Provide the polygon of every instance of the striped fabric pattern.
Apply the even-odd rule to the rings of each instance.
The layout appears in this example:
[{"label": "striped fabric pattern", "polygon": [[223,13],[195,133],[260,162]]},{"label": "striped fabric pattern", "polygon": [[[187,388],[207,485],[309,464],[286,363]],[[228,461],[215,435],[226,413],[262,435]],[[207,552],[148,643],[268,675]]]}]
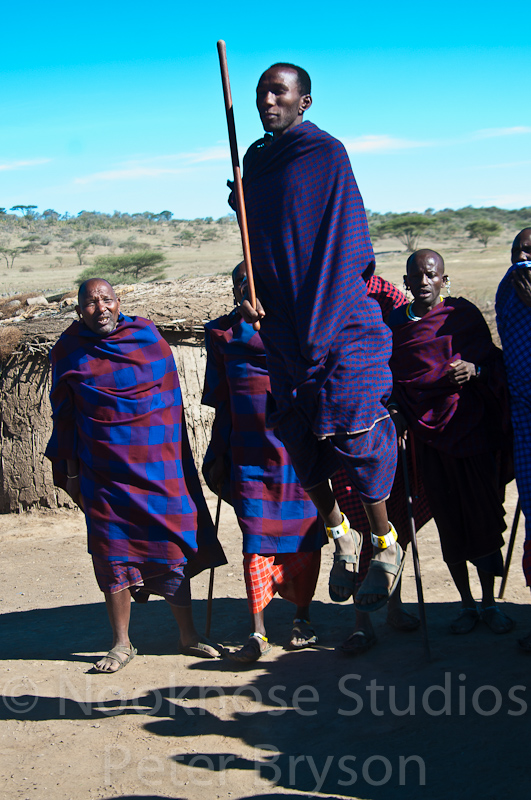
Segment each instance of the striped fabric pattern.
[{"label": "striped fabric pattern", "polygon": [[201,489],[186,436],[180,386],[171,350],[150,321],[137,317],[131,318],[120,315],[116,329],[102,338],[80,322],[75,322],[64,332],[51,352],[52,370],[51,399],[54,429],[45,454],[52,460],[56,484],[64,487],[66,483],[66,459],[79,459],[81,492],[86,513],[89,553],[125,563],[157,562],[163,564],[182,564],[195,559],[192,573],[224,561]]},{"label": "striped fabric pattern", "polygon": [[265,424],[266,402],[270,386],[265,353],[259,334],[235,312],[208,323],[205,327],[207,358],[203,403],[216,409],[210,445],[205,456],[204,474],[217,456],[224,455],[230,465],[230,496],[243,536],[243,552],[260,554],[292,553],[319,549],[327,539],[313,503],[301,487],[283,444]]},{"label": "striped fabric pattern", "polygon": [[254,554],[244,554],[244,574],[246,585],[249,610],[251,614],[259,613],[268,605],[275,593],[299,607],[309,606],[315,592],[320,566],[321,550],[310,553],[306,552],[266,556]]}]

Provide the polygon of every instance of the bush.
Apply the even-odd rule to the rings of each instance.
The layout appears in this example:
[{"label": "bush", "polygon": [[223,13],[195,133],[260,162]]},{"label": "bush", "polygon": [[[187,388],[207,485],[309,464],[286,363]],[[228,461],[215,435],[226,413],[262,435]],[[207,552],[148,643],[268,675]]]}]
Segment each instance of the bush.
[{"label": "bush", "polygon": [[416,249],[419,237],[424,232],[436,224],[436,219],[430,215],[426,216],[420,214],[406,213],[407,214],[394,215],[379,224],[370,227],[371,237],[376,238],[383,236],[394,236],[405,245],[408,252],[412,252]]},{"label": "bush", "polygon": [[469,233],[469,237],[478,239],[486,248],[489,240],[489,239],[501,233],[503,229],[501,225],[494,221],[490,221],[486,219],[482,219],[472,222],[465,226],[465,230]]},{"label": "bush", "polygon": [[93,233],[87,237],[86,241],[95,246],[104,246],[109,247],[113,246],[114,242],[111,238],[102,234],[97,233]]},{"label": "bush", "polygon": [[113,256],[99,256],[95,258],[94,265],[86,269],[78,276],[76,283],[79,285],[85,281],[94,278],[103,278],[111,283],[122,282],[137,282],[160,279],[165,277],[162,267],[165,256],[160,252],[144,250],[139,252]]}]

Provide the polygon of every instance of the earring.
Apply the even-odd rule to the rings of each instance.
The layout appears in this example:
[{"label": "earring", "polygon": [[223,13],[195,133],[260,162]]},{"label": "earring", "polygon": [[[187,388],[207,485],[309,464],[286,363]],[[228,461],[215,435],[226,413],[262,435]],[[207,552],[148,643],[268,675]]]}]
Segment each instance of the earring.
[{"label": "earring", "polygon": [[448,296],[450,296],[451,282],[450,278],[448,278],[446,282],[447,297]]},{"label": "earring", "polygon": [[404,280],[403,285],[404,292],[408,297],[409,287]]}]

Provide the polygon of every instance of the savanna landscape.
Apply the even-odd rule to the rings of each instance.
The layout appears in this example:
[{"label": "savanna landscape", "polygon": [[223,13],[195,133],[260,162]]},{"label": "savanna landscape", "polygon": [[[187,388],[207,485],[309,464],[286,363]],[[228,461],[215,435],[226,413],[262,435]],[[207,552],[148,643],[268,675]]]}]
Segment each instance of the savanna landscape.
[{"label": "savanna landscape", "polygon": [[[311,617],[320,638],[316,647],[298,652],[287,651],[293,608],[276,597],[265,612],[272,652],[255,664],[240,666],[227,659],[203,660],[177,655],[177,631],[166,604],[158,598],[132,608],[131,636],[139,655],[116,675],[95,674],[90,666],[110,645],[109,623],[86,549],[84,516],[76,508],[34,506],[25,511],[0,515],[3,578],[0,592],[1,730],[0,793],[4,798],[70,800],[143,798],[261,800],[278,796],[418,800],[525,798],[529,794],[528,741],[531,706],[530,657],[518,649],[517,640],[531,629],[531,607],[520,564],[524,531],[521,519],[502,608],[517,621],[513,632],[498,637],[481,624],[468,636],[452,636],[447,625],[458,611],[458,596],[441,556],[437,531],[432,521],[418,535],[431,653],[428,660],[420,632],[399,633],[387,625],[384,610],[374,614],[378,645],[360,657],[350,659],[335,649],[353,629],[352,601],[339,605],[329,601],[327,581],[333,555],[326,546]],[[0,344],[32,340],[54,320],[53,335],[71,323],[76,285],[86,270],[99,270],[121,287],[124,312],[146,314],[165,327],[194,326],[232,308],[229,273],[242,256],[236,218],[174,220],[170,212],[108,215],[89,211],[70,217],[28,206],[0,213]],[[531,224],[531,211],[469,208],[408,215],[368,214],[379,274],[401,287],[408,248],[431,247],[443,254],[453,293],[478,303],[494,332],[495,289],[509,264],[510,245],[517,231]],[[241,559],[241,535],[231,508],[223,504],[219,534],[229,562],[215,574],[212,638],[231,650],[241,646],[250,632]],[[197,629],[205,627],[208,573],[191,581]],[[416,609],[416,589],[411,558],[405,567],[403,596],[409,611]],[[514,482],[506,493],[507,543],[518,497]],[[3,374],[14,347],[3,349]],[[204,489],[213,517],[217,499]]]}]

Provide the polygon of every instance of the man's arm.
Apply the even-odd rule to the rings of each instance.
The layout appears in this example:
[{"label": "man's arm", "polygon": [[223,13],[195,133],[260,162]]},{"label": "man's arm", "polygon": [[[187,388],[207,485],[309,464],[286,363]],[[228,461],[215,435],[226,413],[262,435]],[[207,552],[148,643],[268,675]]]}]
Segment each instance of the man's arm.
[{"label": "man's arm", "polygon": [[514,270],[511,277],[513,287],[518,297],[526,307],[531,308],[531,268],[522,267]]}]

